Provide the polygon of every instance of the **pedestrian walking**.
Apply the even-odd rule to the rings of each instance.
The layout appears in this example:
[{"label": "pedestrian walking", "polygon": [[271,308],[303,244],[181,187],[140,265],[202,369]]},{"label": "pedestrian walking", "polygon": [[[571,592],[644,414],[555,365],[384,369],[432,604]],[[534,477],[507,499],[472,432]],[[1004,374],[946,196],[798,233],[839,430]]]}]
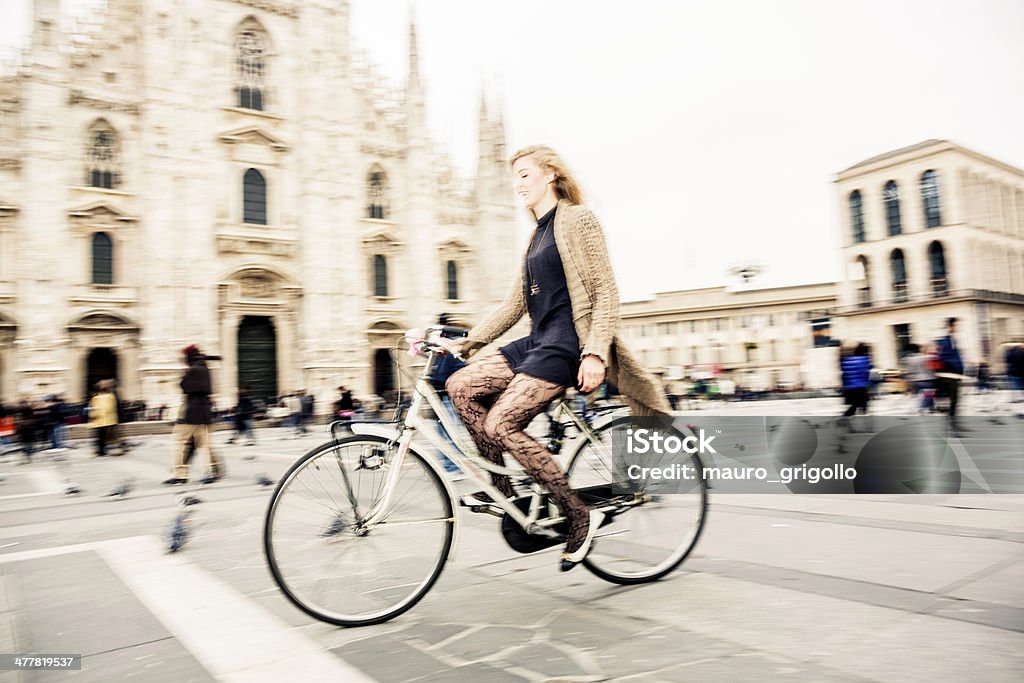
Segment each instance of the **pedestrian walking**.
[{"label": "pedestrian walking", "polygon": [[863,343],[859,343],[852,349],[841,355],[840,362],[842,389],[845,403],[848,407],[842,415],[845,418],[854,416],[858,410],[867,416],[872,365],[867,345]]},{"label": "pedestrian walking", "polygon": [[36,433],[36,419],[32,404],[27,396],[23,396],[16,410],[15,417],[16,430],[25,462],[30,462],[33,453],[35,449]]},{"label": "pedestrian walking", "polygon": [[1006,371],[1011,391],[1011,401],[1016,402],[1024,401],[1024,342],[1018,340],[1010,345],[1005,354]]},{"label": "pedestrian walking", "polygon": [[312,421],[315,413],[315,399],[312,394],[302,390],[299,395],[300,410],[299,423],[299,434],[304,435],[310,431],[306,425]]},{"label": "pedestrian walking", "polygon": [[255,437],[250,422],[255,410],[251,396],[249,394],[247,387],[241,386],[238,391],[238,398],[235,410],[234,421],[235,433],[227,442],[233,444],[244,436],[248,436],[248,445],[255,444]]},{"label": "pedestrian walking", "polygon": [[98,383],[98,391],[89,402],[89,426],[95,430],[96,448],[96,457],[105,457],[107,453],[106,449],[111,429],[115,427],[118,423],[117,403],[114,394],[111,380],[103,380]]},{"label": "pedestrian walking", "polygon": [[923,414],[934,406],[934,373],[929,366],[929,356],[923,352],[918,344],[910,344],[910,352],[904,359],[905,369],[905,377],[912,403],[916,407],[915,412]]},{"label": "pedestrian walking", "polygon": [[351,392],[344,386],[338,386],[339,398],[333,404],[335,419],[350,420],[354,414],[355,406]]},{"label": "pedestrian walking", "polygon": [[291,392],[284,398],[283,402],[287,412],[287,417],[283,426],[288,427],[293,429],[295,434],[299,436],[299,422],[301,418],[301,404],[297,392]]},{"label": "pedestrian walking", "polygon": [[206,360],[198,346],[193,344],[182,350],[188,367],[180,383],[184,398],[184,409],[179,422],[174,428],[177,441],[177,454],[173,476],[161,483],[168,485],[180,485],[188,482],[188,465],[185,460],[187,445],[190,439],[194,439],[197,450],[205,449],[208,453],[209,471],[204,481],[212,483],[226,476],[224,464],[215,451],[210,436],[210,425],[212,421],[212,406],[210,396],[213,392],[212,382]]},{"label": "pedestrian walking", "polygon": [[0,451],[5,452],[12,441],[16,433],[15,420],[15,415],[13,411],[9,409],[0,401],[0,446],[4,447]]},{"label": "pedestrian walking", "polygon": [[951,428],[955,431],[968,430],[957,422],[957,409],[961,382],[963,377],[964,365],[955,337],[957,318],[951,317],[946,320],[947,334],[937,342],[937,355],[942,369],[936,373],[936,382],[938,393],[947,396],[949,400],[949,419]]},{"label": "pedestrian walking", "polygon": [[50,428],[49,436],[51,443],[51,448],[56,449],[63,448],[64,442],[64,432],[66,428],[65,423],[68,416],[68,407],[61,394],[50,396],[49,406],[50,416],[49,422]]}]

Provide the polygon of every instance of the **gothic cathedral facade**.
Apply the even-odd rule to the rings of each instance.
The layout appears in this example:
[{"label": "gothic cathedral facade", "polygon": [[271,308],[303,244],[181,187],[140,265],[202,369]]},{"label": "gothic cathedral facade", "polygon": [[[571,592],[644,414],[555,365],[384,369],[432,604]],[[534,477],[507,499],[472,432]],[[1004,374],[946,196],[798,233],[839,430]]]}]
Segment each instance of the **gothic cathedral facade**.
[{"label": "gothic cathedral facade", "polygon": [[218,400],[230,406],[239,385],[266,399],[302,388],[328,400],[342,383],[359,396],[388,395],[398,384],[391,354],[405,329],[433,323],[443,311],[456,322],[471,326],[502,298],[515,269],[515,216],[501,116],[481,104],[478,163],[474,179],[454,178],[450,161],[426,130],[424,87],[419,74],[415,27],[410,26],[408,83],[389,98],[378,92],[379,76],[353,58],[344,0],[108,0],[97,28],[85,36],[62,29],[58,0],[34,0],[31,44],[17,70],[0,82],[0,401],[55,392],[82,401],[96,380],[117,377],[123,398],[176,405],[183,347],[193,342],[222,360],[212,363]]}]

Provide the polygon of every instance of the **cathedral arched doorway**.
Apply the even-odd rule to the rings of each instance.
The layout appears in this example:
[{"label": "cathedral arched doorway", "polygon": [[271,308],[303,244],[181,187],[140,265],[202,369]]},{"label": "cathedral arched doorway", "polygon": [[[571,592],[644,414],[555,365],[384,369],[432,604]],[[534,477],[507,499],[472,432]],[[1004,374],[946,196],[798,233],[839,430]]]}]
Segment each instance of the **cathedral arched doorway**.
[{"label": "cathedral arched doorway", "polygon": [[86,375],[83,396],[87,397],[96,391],[96,386],[99,381],[111,379],[118,380],[118,360],[116,352],[110,348],[103,347],[92,349],[88,352],[86,362]]},{"label": "cathedral arched doorway", "polygon": [[237,339],[237,356],[238,386],[247,388],[251,396],[268,402],[278,396],[277,336],[273,320],[270,316],[245,315],[239,325]]},{"label": "cathedral arched doorway", "polygon": [[[121,400],[135,400],[149,397],[141,393],[138,379],[139,357],[139,327],[122,313],[114,311],[93,311],[73,320],[68,326],[74,358],[74,367],[67,385],[71,394],[68,398],[73,401],[87,400],[95,390],[95,382],[105,379],[115,379],[118,383],[118,392]],[[82,395],[75,396],[80,389]]]},{"label": "cathedral arched doorway", "polygon": [[394,392],[395,388],[394,375],[394,367],[389,350],[385,348],[375,349],[373,367],[374,377],[374,393],[388,401],[394,400]]}]

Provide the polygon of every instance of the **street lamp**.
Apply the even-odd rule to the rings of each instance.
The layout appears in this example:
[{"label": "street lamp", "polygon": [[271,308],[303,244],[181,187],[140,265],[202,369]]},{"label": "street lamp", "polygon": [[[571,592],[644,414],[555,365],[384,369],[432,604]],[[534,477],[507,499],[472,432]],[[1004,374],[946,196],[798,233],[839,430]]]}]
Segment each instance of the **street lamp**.
[{"label": "street lamp", "polygon": [[740,265],[732,267],[729,272],[735,277],[740,277],[745,285],[749,284],[750,281],[764,271],[762,266],[755,264],[748,264],[746,265]]}]

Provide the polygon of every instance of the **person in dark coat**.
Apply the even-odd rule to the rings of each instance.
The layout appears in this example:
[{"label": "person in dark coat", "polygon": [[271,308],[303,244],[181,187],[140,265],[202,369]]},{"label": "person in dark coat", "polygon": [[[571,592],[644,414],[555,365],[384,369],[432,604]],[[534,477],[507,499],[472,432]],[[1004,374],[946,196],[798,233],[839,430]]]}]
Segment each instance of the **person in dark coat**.
[{"label": "person in dark coat", "polygon": [[16,428],[19,440],[25,460],[30,462],[34,448],[36,437],[35,435],[37,427],[35,413],[32,405],[26,396],[15,409],[14,413],[16,417]]},{"label": "person in dark coat", "polygon": [[250,421],[255,411],[254,405],[247,388],[243,386],[238,389],[238,401],[236,406],[234,419],[236,431],[234,435],[228,440],[228,443],[233,443],[244,435],[248,435],[248,444],[251,445],[255,443],[254,433],[250,424]]},{"label": "person in dark coat", "polygon": [[1008,348],[1005,355],[1006,369],[1006,373],[1009,379],[1013,402],[1017,402],[1024,399],[1024,344],[1019,339]]},{"label": "person in dark coat", "polygon": [[340,395],[338,400],[334,402],[335,417],[342,419],[350,419],[355,409],[355,406],[351,391],[343,386],[339,386],[338,389]]},{"label": "person in dark coat", "polygon": [[867,411],[868,394],[871,382],[871,375],[872,365],[866,344],[860,342],[853,351],[845,354],[841,357],[840,364],[844,399],[848,407],[842,417],[851,417],[859,410],[866,415]]},{"label": "person in dark coat", "polygon": [[936,385],[939,393],[949,397],[949,417],[954,429],[957,428],[956,421],[956,416],[961,378],[964,371],[963,361],[954,337],[956,329],[957,318],[951,316],[947,321],[947,335],[937,341],[937,354],[941,369],[936,374]]},{"label": "person in dark coat", "polygon": [[197,450],[206,449],[209,455],[210,472],[204,481],[212,482],[225,476],[225,469],[222,461],[212,447],[209,426],[212,422],[213,414],[210,396],[213,392],[210,374],[206,359],[197,346],[193,344],[183,350],[188,367],[180,383],[185,399],[184,411],[175,429],[178,446],[174,475],[163,483],[167,485],[185,484],[188,480],[188,465],[185,460],[188,442],[194,438]]}]

